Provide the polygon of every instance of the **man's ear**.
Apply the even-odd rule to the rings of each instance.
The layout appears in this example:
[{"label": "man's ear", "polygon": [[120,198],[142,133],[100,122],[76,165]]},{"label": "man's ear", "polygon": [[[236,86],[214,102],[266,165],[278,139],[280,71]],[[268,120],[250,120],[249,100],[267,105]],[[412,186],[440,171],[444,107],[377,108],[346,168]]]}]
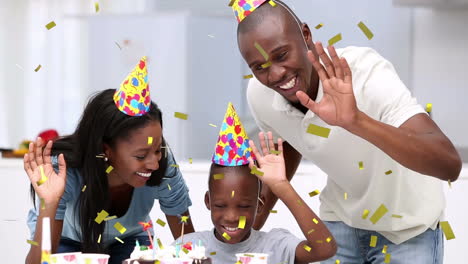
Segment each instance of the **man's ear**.
[{"label": "man's ear", "polygon": [[315,47],[312,40],[312,34],[310,29],[307,24],[308,23],[302,23],[301,30],[302,28],[302,33],[307,45],[307,48],[310,50],[315,50]]},{"label": "man's ear", "polygon": [[265,207],[265,197],[261,192],[258,198],[259,199],[257,209],[257,214],[258,214],[262,213]]},{"label": "man's ear", "polygon": [[207,208],[209,211],[211,208],[211,204],[209,195],[209,191],[206,191],[204,201]]}]

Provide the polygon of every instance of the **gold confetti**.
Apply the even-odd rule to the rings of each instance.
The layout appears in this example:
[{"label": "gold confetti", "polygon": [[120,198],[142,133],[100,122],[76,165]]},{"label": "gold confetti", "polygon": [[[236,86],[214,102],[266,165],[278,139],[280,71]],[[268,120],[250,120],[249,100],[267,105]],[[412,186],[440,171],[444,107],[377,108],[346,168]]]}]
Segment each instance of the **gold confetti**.
[{"label": "gold confetti", "polygon": [[332,238],[333,237],[328,237],[326,240],[327,243],[331,242]]},{"label": "gold confetti", "polygon": [[217,126],[213,124],[210,123],[209,125],[216,128]]},{"label": "gold confetti", "polygon": [[52,21],[45,26],[48,30],[49,30],[55,27],[56,25],[57,24],[53,21]]},{"label": "gold confetti", "polygon": [[273,62],[269,61],[265,63],[260,66],[264,69],[269,67],[273,64],[271,63]]},{"label": "gold confetti", "polygon": [[42,67],[40,63],[35,69],[35,70],[33,71],[38,72],[41,68]]},{"label": "gold confetti", "polygon": [[310,234],[314,232],[315,230],[316,229],[312,229],[310,230],[309,230],[307,234]]},{"label": "gold confetti", "polygon": [[244,74],[243,79],[248,79],[253,78],[253,74],[248,74],[250,75],[245,75]]},{"label": "gold confetti", "polygon": [[402,218],[403,216],[395,214],[392,214],[391,217],[396,218]]},{"label": "gold confetti", "polygon": [[180,166],[177,164],[172,164],[169,166],[177,168]]},{"label": "gold confetti", "polygon": [[37,185],[39,186],[46,182],[48,178],[46,177],[43,166],[41,164],[39,167],[40,170],[41,178],[38,182],[37,180]]},{"label": "gold confetti", "polygon": [[373,235],[371,237],[369,246],[372,247],[376,247],[378,237]]},{"label": "gold confetti", "polygon": [[448,221],[443,221],[441,222],[440,223],[440,227],[441,227],[446,238],[446,240],[450,240],[455,238],[454,232],[453,231]]},{"label": "gold confetti", "polygon": [[299,205],[302,205],[302,201],[298,199],[297,202]]},{"label": "gold confetti", "polygon": [[40,206],[42,210],[45,210],[45,202],[43,198],[40,198]]},{"label": "gold confetti", "polygon": [[189,250],[185,248],[182,248],[182,251],[186,254],[190,253],[189,252]]},{"label": "gold confetti", "polygon": [[244,256],[250,257],[252,258],[256,257],[254,255],[245,253]]},{"label": "gold confetti", "polygon": [[119,43],[115,42],[115,43],[120,50],[122,50],[121,45],[120,47]]},{"label": "gold confetti", "polygon": [[366,219],[369,214],[369,210],[365,209],[363,212],[362,217],[362,219]]},{"label": "gold confetti", "polygon": [[110,165],[106,170],[106,173],[109,174],[113,169],[114,168]]},{"label": "gold confetti", "polygon": [[315,190],[309,193],[310,198],[311,197],[313,197],[321,193],[320,192],[319,190]]},{"label": "gold confetti", "polygon": [[277,210],[269,210],[270,213],[277,213]]},{"label": "gold confetti", "polygon": [[102,234],[100,234],[97,241],[98,245],[101,241],[101,238]]},{"label": "gold confetti", "polygon": [[328,43],[329,46],[332,46],[341,40],[342,40],[342,38],[341,33],[340,33],[336,35],[329,40]]},{"label": "gold confetti", "polygon": [[344,200],[347,200],[348,196],[347,192],[345,192],[344,195]]},{"label": "gold confetti", "polygon": [[258,170],[256,166],[254,165],[250,172],[252,174],[259,176],[263,176],[264,174],[263,172]]},{"label": "gold confetti", "polygon": [[152,145],[153,143],[153,137],[148,137],[147,143],[148,145]]},{"label": "gold confetti", "polygon": [[229,241],[231,238],[225,231],[222,235],[225,239]]},{"label": "gold confetti", "polygon": [[266,62],[267,60],[268,62],[269,56],[266,52],[261,46],[261,45],[256,42],[255,41],[254,45],[256,49],[260,52]]},{"label": "gold confetti", "polygon": [[189,119],[188,118],[188,114],[186,114],[179,112],[175,112],[174,115],[174,117],[185,120]]},{"label": "gold confetti", "polygon": [[388,175],[392,173],[392,170],[389,170],[384,173],[387,175]]},{"label": "gold confetti", "polygon": [[279,155],[281,154],[281,151],[271,150],[270,149],[270,154]]},{"label": "gold confetti", "polygon": [[85,185],[84,185],[81,191],[84,192],[86,190],[87,186]]},{"label": "gold confetti", "polygon": [[31,240],[27,240],[27,243],[33,245],[34,246],[38,246],[38,242]]},{"label": "gold confetti", "polygon": [[236,0],[231,0],[228,5],[228,6],[232,7],[232,6]]},{"label": "gold confetti", "polygon": [[234,189],[231,193],[231,198],[233,198],[235,194],[235,193]]},{"label": "gold confetti", "polygon": [[312,124],[310,124],[307,129],[307,133],[322,137],[327,138],[328,138],[331,130],[328,128],[323,127]]},{"label": "gold confetti", "polygon": [[359,164],[359,169],[362,170],[364,169],[364,166],[362,161],[360,161]]},{"label": "gold confetti", "polygon": [[159,219],[155,222],[158,224],[163,227],[167,224],[162,220],[158,218]]},{"label": "gold confetti", "polygon": [[124,234],[125,233],[127,229],[119,222],[117,222],[114,224],[114,228],[118,230],[121,234]]},{"label": "gold confetti", "polygon": [[224,174],[222,173],[218,174],[214,174],[213,176],[215,180],[219,180],[224,179]]},{"label": "gold confetti", "polygon": [[321,29],[319,28],[323,27],[323,23],[321,23],[317,25],[316,24],[315,29]]},{"label": "gold confetti", "polygon": [[105,221],[109,221],[117,218],[117,216],[115,215],[107,217],[103,220]]},{"label": "gold confetti", "polygon": [[241,216],[240,215],[239,220],[238,228],[244,229],[246,224],[246,218],[245,216]]},{"label": "gold confetti", "polygon": [[358,23],[358,26],[361,30],[366,36],[369,39],[367,40],[371,40],[372,39],[374,35],[368,27],[367,27],[362,21]]},{"label": "gold confetti", "polygon": [[316,240],[316,243],[323,243],[323,240]]},{"label": "gold confetti", "polygon": [[311,251],[311,247],[307,246],[309,245],[304,245],[303,247],[306,251],[310,252]]},{"label": "gold confetti", "polygon": [[386,254],[387,252],[388,246],[386,245],[384,245],[382,251],[382,253]]},{"label": "gold confetti", "polygon": [[216,252],[210,252],[210,255],[214,256],[215,254],[216,256]]},{"label": "gold confetti", "polygon": [[96,2],[94,3],[95,7],[95,12],[98,13],[100,9],[99,4],[100,3]]},{"label": "gold confetti", "polygon": [[98,213],[98,215],[95,219],[95,223],[96,221],[99,225],[109,214],[104,210],[102,210],[102,211]]},{"label": "gold confetti", "polygon": [[313,222],[316,224],[318,224],[319,221],[315,218],[313,218]]},{"label": "gold confetti", "polygon": [[275,7],[276,5],[276,3],[274,1],[270,0],[269,3],[271,6]]},{"label": "gold confetti", "polygon": [[386,254],[385,256],[384,263],[390,263],[391,259],[391,254]]},{"label": "gold confetti", "polygon": [[171,189],[171,187],[168,183],[167,186],[170,191]]},{"label": "gold confetti", "polygon": [[370,221],[374,224],[376,224],[380,219],[382,217],[388,212],[388,210],[383,203],[379,207],[370,218]]},{"label": "gold confetti", "polygon": [[123,244],[124,244],[124,240],[123,242],[120,238],[116,237],[115,238],[116,240]]},{"label": "gold confetti", "polygon": [[335,262],[335,264],[340,264],[340,260],[337,259]]},{"label": "gold confetti", "polygon": [[426,106],[426,112],[430,113],[431,111],[432,113],[432,103],[427,103]]},{"label": "gold confetti", "polygon": [[164,247],[160,239],[158,238],[157,237],[157,242],[158,246],[160,249],[164,249]]},{"label": "gold confetti", "polygon": [[452,188],[451,181],[449,179],[448,182],[449,188]]},{"label": "gold confetti", "polygon": [[193,159],[191,158],[189,158],[189,164],[192,164],[193,163]]}]

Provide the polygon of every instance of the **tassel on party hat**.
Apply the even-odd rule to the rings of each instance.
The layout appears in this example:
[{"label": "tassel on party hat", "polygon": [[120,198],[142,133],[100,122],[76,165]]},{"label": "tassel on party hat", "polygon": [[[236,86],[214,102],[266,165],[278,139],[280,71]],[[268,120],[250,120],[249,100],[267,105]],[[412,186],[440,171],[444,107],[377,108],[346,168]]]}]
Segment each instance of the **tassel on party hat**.
[{"label": "tassel on party hat", "polygon": [[120,111],[127,115],[132,116],[141,116],[148,112],[150,108],[151,99],[150,98],[147,69],[146,64],[146,56],[141,58],[140,62],[135,67],[132,72],[128,75],[121,85],[119,89],[117,89],[113,97],[116,105]]},{"label": "tassel on party hat", "polygon": [[252,156],[255,161],[255,158],[249,145],[249,140],[244,128],[231,102],[229,103],[219,134],[215,150],[212,159],[213,163],[224,166],[236,166],[245,165],[249,163],[247,159]]},{"label": "tassel on party hat", "polygon": [[268,0],[234,0],[232,4],[232,8],[237,19],[239,23],[258,8],[260,6],[265,2]]}]

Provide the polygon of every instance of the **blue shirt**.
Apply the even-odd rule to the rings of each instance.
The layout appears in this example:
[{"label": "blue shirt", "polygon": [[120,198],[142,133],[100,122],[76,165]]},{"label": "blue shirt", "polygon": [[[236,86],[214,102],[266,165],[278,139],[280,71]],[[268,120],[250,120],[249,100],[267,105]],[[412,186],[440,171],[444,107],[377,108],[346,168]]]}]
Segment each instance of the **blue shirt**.
[{"label": "blue shirt", "polygon": [[[116,241],[114,237],[124,238],[132,236],[147,235],[142,229],[138,222],[142,221],[146,222],[150,220],[149,214],[153,206],[155,198],[159,200],[160,207],[163,212],[168,215],[176,215],[184,213],[192,203],[188,194],[188,188],[178,168],[170,165],[176,164],[171,152],[168,152],[168,165],[165,176],[159,186],[145,186],[134,189],[130,204],[128,209],[124,216],[106,221],[104,232],[101,238],[101,243],[108,245]],[[55,219],[58,220],[63,220],[62,236],[76,241],[80,241],[81,228],[79,222],[79,211],[75,210],[83,184],[78,168],[67,168],[67,178],[65,191],[59,203]],[[27,223],[31,233],[31,237],[34,237],[37,219],[40,207],[38,198],[36,207],[31,209],[28,214]],[[126,228],[125,234],[121,234],[114,226],[117,221]],[[55,168],[57,165],[57,155],[51,159]]]}]

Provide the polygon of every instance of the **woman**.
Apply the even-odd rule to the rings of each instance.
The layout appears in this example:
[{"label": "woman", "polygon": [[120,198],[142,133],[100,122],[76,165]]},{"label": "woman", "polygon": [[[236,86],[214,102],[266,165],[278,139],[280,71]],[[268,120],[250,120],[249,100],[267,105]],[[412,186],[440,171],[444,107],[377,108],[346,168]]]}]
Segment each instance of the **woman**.
[{"label": "woman", "polygon": [[[123,259],[128,258],[135,245],[135,239],[142,245],[149,244],[148,237],[139,223],[149,221],[149,215],[155,199],[159,199],[160,206],[166,217],[174,238],[179,237],[181,227],[178,215],[189,215],[188,207],[192,204],[188,194],[188,190],[162,135],[162,113],[155,103],[149,98],[149,88],[147,80],[146,58],[143,58],[117,91],[113,89],[104,90],[92,98],[87,105],[76,130],[72,135],[63,138],[54,143],[50,142],[45,143],[39,138],[29,146],[29,151],[24,158],[24,166],[32,184],[32,195],[34,200],[36,193],[40,200],[40,205],[36,198],[35,207],[29,212],[28,223],[35,241],[41,241],[42,217],[49,217],[56,220],[51,222],[52,252],[104,252],[111,255],[109,263],[120,264]],[[40,247],[32,246],[26,259],[26,263],[40,263]],[[194,232],[192,224],[190,220],[185,228],[186,233]],[[102,221],[107,214],[118,218]],[[126,229],[118,228],[117,222]]]}]

